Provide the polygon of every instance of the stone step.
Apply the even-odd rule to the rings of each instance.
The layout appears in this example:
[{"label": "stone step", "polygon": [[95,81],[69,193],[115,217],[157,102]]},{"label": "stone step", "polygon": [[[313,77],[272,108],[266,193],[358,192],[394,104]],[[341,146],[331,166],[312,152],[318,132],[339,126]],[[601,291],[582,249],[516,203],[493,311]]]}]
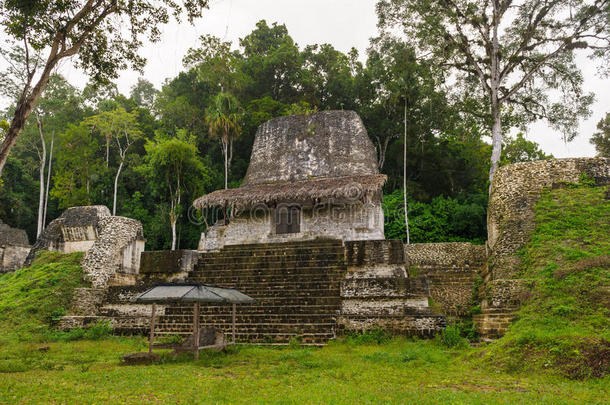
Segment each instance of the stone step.
[{"label": "stone step", "polygon": [[208,258],[213,259],[236,258],[234,259],[252,258],[252,257],[264,259],[269,258],[292,256],[300,257],[309,256],[313,257],[326,255],[344,257],[345,251],[342,246],[326,248],[324,247],[306,247],[284,248],[260,249],[223,250],[212,252],[205,252],[199,253],[199,258],[204,259]]},{"label": "stone step", "polygon": [[[245,334],[258,334],[262,335],[281,334],[291,334],[295,335],[308,333],[310,334],[325,333],[332,334],[336,323],[332,322],[324,324],[319,323],[283,324],[276,323],[256,324],[236,324],[236,333]],[[174,333],[187,332],[192,332],[193,328],[192,323],[167,323],[160,321],[158,325],[159,329],[165,332]],[[229,330],[233,327],[231,323],[217,322],[206,322],[201,326],[214,327],[221,330]]]},{"label": "stone step", "polygon": [[330,277],[327,275],[322,275],[312,276],[304,274],[268,275],[242,276],[234,276],[226,277],[215,275],[200,274],[196,276],[190,276],[189,280],[206,284],[214,284],[218,282],[224,282],[228,285],[238,285],[259,284],[264,283],[268,285],[276,285],[309,283],[313,284],[340,283],[343,281],[343,277]]},{"label": "stone step", "polygon": [[300,261],[301,260],[313,261],[322,260],[343,260],[344,256],[343,251],[323,251],[317,252],[305,251],[278,251],[273,254],[266,252],[266,254],[261,254],[249,252],[239,252],[242,254],[224,253],[213,253],[200,255],[196,265],[211,262],[220,262],[227,261],[241,263],[253,261],[268,262],[283,260],[287,261],[292,260]]},{"label": "stone step", "polygon": [[325,269],[327,272],[340,271],[347,268],[336,260],[330,260],[325,262],[321,261],[312,262],[300,261],[265,263],[258,263],[254,261],[246,263],[207,263],[199,264],[193,268],[193,272],[218,271],[239,271],[244,272],[266,270],[270,271],[287,270],[315,271]]},{"label": "stone step", "polygon": [[202,284],[215,285],[220,287],[235,288],[247,294],[247,291],[254,292],[261,294],[269,292],[304,290],[309,291],[339,291],[341,285],[341,281],[327,282],[271,282],[263,280],[259,282],[251,282],[247,283],[241,282],[226,282],[221,285],[207,278],[205,279],[198,279]]},{"label": "stone step", "polygon": [[300,266],[296,264],[288,266],[254,266],[250,267],[242,266],[209,266],[203,269],[202,268],[194,269],[189,276],[197,277],[201,272],[201,275],[233,276],[264,275],[272,276],[281,275],[296,275],[301,274],[311,276],[322,275],[338,277],[342,277],[345,272],[345,267],[335,265],[323,266],[318,265],[314,266]]},{"label": "stone step", "polygon": [[258,297],[256,303],[244,305],[238,305],[238,309],[247,310],[247,308],[266,307],[275,307],[280,308],[289,305],[299,305],[303,306],[320,305],[326,306],[331,305],[341,305],[342,298],[338,295],[313,297]]},{"label": "stone step", "polygon": [[[290,343],[292,339],[298,338],[301,344],[306,345],[323,345],[336,337],[335,332],[309,333],[244,333],[237,331],[236,334],[236,339],[237,343],[263,344],[274,345],[285,345]],[[165,332],[160,332],[154,334],[159,337],[169,335],[189,335],[193,332],[190,330],[183,330],[185,331]],[[225,328],[225,334],[229,340],[231,337],[230,330]]]},{"label": "stone step", "polygon": [[311,256],[322,256],[327,255],[343,257],[344,255],[344,251],[343,247],[324,248],[316,247],[310,248],[304,247],[295,248],[254,250],[243,249],[245,250],[233,250],[227,251],[223,250],[215,252],[201,253],[199,255],[199,260],[214,259],[228,259],[230,258],[241,259],[245,257],[250,258],[254,257],[259,258],[268,258],[294,256],[296,257]]},{"label": "stone step", "polygon": [[[330,288],[326,289],[322,288],[314,289],[287,289],[289,288],[267,290],[262,287],[254,289],[240,288],[240,291],[258,300],[263,300],[283,298],[289,298],[294,300],[304,298],[325,298],[334,296],[339,297],[339,288],[334,289]],[[230,287],[232,286],[223,285],[223,287]]]},{"label": "stone step", "polygon": [[[282,315],[286,313],[292,315],[296,315],[312,313],[319,314],[327,314],[334,313],[342,307],[339,305],[309,305],[305,306],[300,304],[282,305],[281,307],[263,306],[248,306],[247,309],[247,313],[253,315],[258,314],[273,315],[275,314]],[[231,311],[231,306],[201,306],[200,310],[202,314],[216,314]],[[166,307],[166,314],[185,314],[192,317],[193,306],[189,307]],[[246,307],[237,306],[236,313],[246,313],[244,310]],[[283,312],[277,312],[283,308]]]},{"label": "stone step", "polygon": [[301,248],[325,246],[326,247],[343,247],[343,243],[341,240],[331,239],[326,240],[319,240],[301,241],[277,243],[260,243],[236,245],[228,245],[223,247],[220,251],[248,250],[271,249]]},{"label": "stone step", "polygon": [[[309,323],[327,323],[333,321],[340,309],[337,309],[334,314],[326,313],[312,313],[290,314],[275,314],[261,313],[247,314],[236,312],[236,322],[241,323],[248,323],[253,322],[258,324],[258,322],[279,323],[297,323],[305,321],[312,321]],[[225,312],[209,313],[201,315],[201,319],[222,321],[225,322],[232,322],[232,314],[230,310]],[[193,314],[166,314],[161,316],[169,322],[192,322]]]}]

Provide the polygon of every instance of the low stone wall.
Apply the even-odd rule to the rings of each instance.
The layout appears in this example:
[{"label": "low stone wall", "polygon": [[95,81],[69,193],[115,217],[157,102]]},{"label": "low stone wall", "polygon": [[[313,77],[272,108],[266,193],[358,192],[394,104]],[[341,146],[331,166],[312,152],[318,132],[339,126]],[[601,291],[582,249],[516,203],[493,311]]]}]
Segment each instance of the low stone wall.
[{"label": "low stone wall", "polygon": [[459,243],[433,243],[404,245],[405,256],[410,274],[425,277],[428,281],[430,297],[441,306],[442,313],[448,316],[462,316],[467,314],[473,298],[473,291],[478,274],[486,265],[486,254],[484,246],[458,242]]}]

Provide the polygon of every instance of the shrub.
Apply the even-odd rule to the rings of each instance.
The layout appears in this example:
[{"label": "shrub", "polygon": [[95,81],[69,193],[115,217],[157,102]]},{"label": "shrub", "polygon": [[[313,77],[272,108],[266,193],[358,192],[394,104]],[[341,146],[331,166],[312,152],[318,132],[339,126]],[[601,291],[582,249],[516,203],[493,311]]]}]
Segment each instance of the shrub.
[{"label": "shrub", "polygon": [[444,345],[451,348],[456,347],[462,347],[467,345],[467,341],[461,335],[461,331],[459,325],[455,324],[451,324],[444,329],[441,334],[441,340]]}]

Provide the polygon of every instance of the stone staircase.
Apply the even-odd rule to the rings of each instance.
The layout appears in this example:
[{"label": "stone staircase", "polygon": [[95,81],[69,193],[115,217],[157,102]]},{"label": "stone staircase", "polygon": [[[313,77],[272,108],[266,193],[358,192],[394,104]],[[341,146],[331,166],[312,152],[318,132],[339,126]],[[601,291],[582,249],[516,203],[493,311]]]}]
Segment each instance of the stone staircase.
[{"label": "stone staircase", "polygon": [[516,317],[517,306],[513,308],[486,308],[482,309],[482,313],[473,316],[473,321],[477,327],[477,331],[483,341],[492,341],[500,338],[507,332],[512,322]]},{"label": "stone staircase", "polygon": [[[346,272],[343,243],[337,240],[317,240],[308,242],[228,246],[219,251],[202,254],[185,281],[234,288],[258,300],[255,304],[238,305],[236,319],[237,341],[261,344],[287,344],[291,339],[298,338],[302,344],[317,345],[323,344],[336,336],[336,320],[341,309],[340,286]],[[159,319],[159,334],[191,334],[193,309],[191,305],[173,305],[165,308],[165,313]],[[228,333],[231,329],[231,305],[201,305],[201,325],[218,327]]]}]

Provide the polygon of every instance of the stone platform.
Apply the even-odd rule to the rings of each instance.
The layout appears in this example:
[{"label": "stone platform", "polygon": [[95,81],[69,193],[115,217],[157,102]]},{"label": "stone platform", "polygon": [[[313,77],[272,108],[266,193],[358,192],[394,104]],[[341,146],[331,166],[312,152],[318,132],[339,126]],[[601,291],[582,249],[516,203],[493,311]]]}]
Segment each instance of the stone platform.
[{"label": "stone platform", "polygon": [[[307,345],[321,345],[346,332],[381,328],[392,334],[430,336],[445,327],[445,317],[430,312],[428,305],[428,286],[425,277],[409,278],[405,268],[402,241],[363,241],[342,243],[338,240],[317,240],[305,242],[228,246],[216,252],[199,253],[191,251],[169,252],[143,252],[137,284],[130,286],[108,286],[101,297],[98,289],[77,294],[84,302],[74,304],[74,308],[89,308],[88,313],[75,313],[63,318],[60,327],[67,328],[82,327],[98,321],[108,321],[117,333],[145,333],[148,327],[151,306],[133,303],[136,296],[156,283],[169,281],[200,282],[205,284],[236,288],[257,300],[255,304],[239,305],[237,311],[237,341],[243,343],[268,344],[287,344],[295,338]],[[159,335],[188,335],[191,331],[192,307],[181,305],[159,305],[157,309],[159,316],[156,330]],[[231,327],[231,307],[219,305],[206,305],[201,308],[201,324],[229,332]]]}]

